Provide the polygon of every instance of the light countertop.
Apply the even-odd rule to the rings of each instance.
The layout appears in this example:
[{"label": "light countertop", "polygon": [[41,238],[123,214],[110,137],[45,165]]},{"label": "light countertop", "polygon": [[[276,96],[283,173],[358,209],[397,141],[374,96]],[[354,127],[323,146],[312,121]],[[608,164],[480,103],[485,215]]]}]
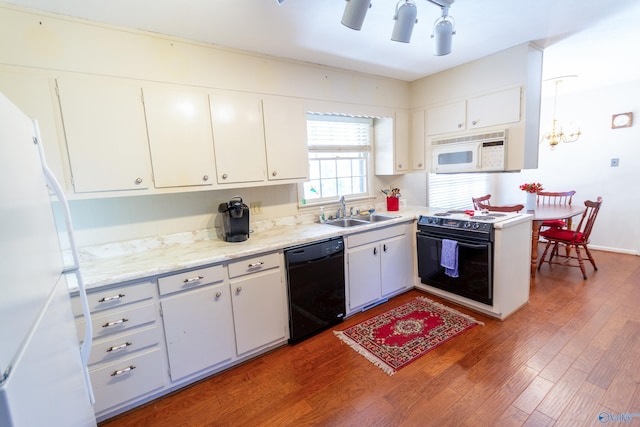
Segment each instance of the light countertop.
[{"label": "light countertop", "polygon": [[[376,211],[380,213],[399,216],[390,220],[345,228],[312,222],[299,223],[294,219],[279,221],[268,227],[258,227],[245,242],[226,242],[217,235],[215,229],[201,230],[173,235],[106,244],[93,247],[80,248],[80,270],[87,289],[97,288],[110,285],[223,262],[321,240],[375,229],[412,221],[425,212],[426,208],[407,209],[394,212]],[[69,287],[73,292],[78,287],[71,282]]]}]

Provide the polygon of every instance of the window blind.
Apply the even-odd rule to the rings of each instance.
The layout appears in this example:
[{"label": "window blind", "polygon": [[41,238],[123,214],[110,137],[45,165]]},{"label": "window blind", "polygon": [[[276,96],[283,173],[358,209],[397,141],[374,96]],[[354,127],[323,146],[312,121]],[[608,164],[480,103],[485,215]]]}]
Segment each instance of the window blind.
[{"label": "window blind", "polygon": [[427,203],[429,207],[452,209],[473,209],[472,197],[477,197],[485,195],[489,193],[489,178],[488,174],[471,173],[467,174],[428,174],[427,181]]}]

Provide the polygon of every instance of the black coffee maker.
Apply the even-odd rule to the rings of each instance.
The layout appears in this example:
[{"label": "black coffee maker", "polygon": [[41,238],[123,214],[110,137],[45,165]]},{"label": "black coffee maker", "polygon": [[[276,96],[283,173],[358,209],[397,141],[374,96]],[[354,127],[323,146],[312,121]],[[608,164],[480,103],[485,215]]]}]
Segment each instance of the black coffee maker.
[{"label": "black coffee maker", "polygon": [[225,241],[230,242],[241,242],[247,240],[249,237],[249,207],[243,203],[241,196],[235,196],[227,203],[221,203],[218,208],[218,212],[222,214],[223,229]]}]

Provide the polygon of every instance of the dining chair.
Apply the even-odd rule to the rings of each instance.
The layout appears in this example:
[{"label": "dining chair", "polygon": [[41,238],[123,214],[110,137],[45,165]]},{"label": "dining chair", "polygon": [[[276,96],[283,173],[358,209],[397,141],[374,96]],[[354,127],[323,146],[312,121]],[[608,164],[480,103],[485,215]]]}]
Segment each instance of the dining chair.
[{"label": "dining chair", "polygon": [[489,199],[491,198],[491,194],[487,194],[487,195],[475,198],[473,196],[472,199],[473,205],[475,210],[479,210],[481,209],[479,205],[481,203],[483,203],[487,205],[491,205]]},{"label": "dining chair", "polygon": [[[579,267],[583,275],[583,279],[587,279],[583,260],[580,248],[583,248],[592,266],[597,270],[595,261],[588,248],[589,238],[602,203],[602,197],[598,197],[596,201],[592,201],[588,200],[584,202],[586,208],[575,231],[564,228],[550,228],[540,233],[547,241],[544,251],[540,259],[537,269],[540,270],[542,264],[546,262],[550,264],[555,264],[573,267]],[[560,255],[558,248],[561,245],[566,247],[565,255]],[[571,254],[571,248],[575,248],[576,255]],[[552,249],[547,259],[545,259],[550,248]],[[572,260],[577,260],[579,264],[571,263]]]},{"label": "dining chair", "polygon": [[[571,205],[572,199],[576,192],[575,190],[564,192],[551,192],[539,191],[537,194],[537,205],[546,205],[550,206],[557,205]],[[543,221],[540,227],[546,229],[549,228],[562,228],[566,227],[570,229],[572,224],[570,217],[567,221],[561,220],[560,219]]]},{"label": "dining chair", "polygon": [[479,210],[485,209],[489,211],[500,212],[519,212],[524,209],[524,205],[520,204],[510,205],[503,205],[501,206],[478,203]]}]

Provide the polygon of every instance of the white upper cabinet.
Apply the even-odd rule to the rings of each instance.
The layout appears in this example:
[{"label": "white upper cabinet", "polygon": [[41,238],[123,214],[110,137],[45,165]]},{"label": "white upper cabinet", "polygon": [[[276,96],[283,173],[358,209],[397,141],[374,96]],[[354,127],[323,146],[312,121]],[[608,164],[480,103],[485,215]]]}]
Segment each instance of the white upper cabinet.
[{"label": "white upper cabinet", "polygon": [[374,120],[375,169],[375,175],[393,175],[406,173],[409,169],[409,113],[405,111],[397,111],[393,118],[389,117],[385,117]]},{"label": "white upper cabinet", "polygon": [[429,135],[457,132],[479,128],[515,123],[520,121],[521,109],[521,87],[515,87],[509,89],[473,97],[464,101],[460,101],[429,108],[427,112],[427,123],[426,130]]},{"label": "white upper cabinet", "polygon": [[210,110],[212,122],[217,176],[217,184],[230,184],[260,182],[266,181],[266,160],[264,130],[260,97],[253,94],[248,94],[225,92],[215,92],[210,94]]},{"label": "white upper cabinet", "polygon": [[411,117],[411,169],[416,171],[421,170],[425,170],[426,166],[425,147],[426,147],[425,130],[425,111],[423,110],[412,112]]},{"label": "white upper cabinet", "polygon": [[427,111],[427,122],[426,129],[428,134],[431,135],[461,131],[466,130],[466,101],[461,101],[430,108]]},{"label": "white upper cabinet", "polygon": [[264,124],[266,151],[269,181],[298,180],[308,180],[308,156],[306,114],[302,103],[269,99],[263,99]]},{"label": "white upper cabinet", "polygon": [[468,100],[467,125],[469,129],[486,127],[512,123],[520,121],[521,90],[519,86],[510,89],[471,98]]},{"label": "white upper cabinet", "polygon": [[191,186],[211,186],[215,181],[214,151],[208,97],[204,92],[191,92],[183,88],[145,87],[143,91],[151,157],[155,185],[157,188]]},{"label": "white upper cabinet", "polygon": [[97,78],[65,78],[57,79],[58,92],[74,189],[77,193],[130,190],[143,190],[151,187],[151,174],[146,129],[140,87],[117,80]]}]

